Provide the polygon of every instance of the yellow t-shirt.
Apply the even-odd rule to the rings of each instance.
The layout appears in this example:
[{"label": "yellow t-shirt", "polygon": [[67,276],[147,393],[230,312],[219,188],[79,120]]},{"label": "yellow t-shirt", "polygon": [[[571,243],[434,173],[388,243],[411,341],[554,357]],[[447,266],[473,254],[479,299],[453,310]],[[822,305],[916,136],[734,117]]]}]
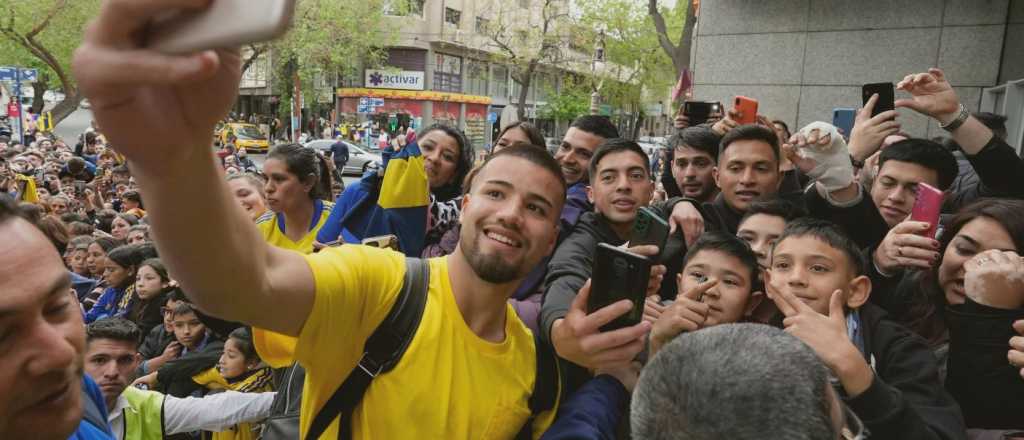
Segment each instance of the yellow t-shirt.
[{"label": "yellow t-shirt", "polygon": [[[283,215],[269,211],[256,220],[257,225],[261,232],[265,241],[274,246],[299,252],[309,254],[313,252],[313,243],[319,231],[325,223],[333,206],[331,202],[316,200],[311,228],[299,242],[294,242],[283,233],[284,222]],[[264,359],[276,359],[267,363],[275,368],[282,368],[294,363],[292,359],[296,340],[289,336],[253,327],[253,341],[258,354]]]},{"label": "yellow t-shirt", "polygon": [[[480,338],[467,326],[455,302],[449,279],[447,257],[429,259],[430,275],[428,295],[422,320],[406,352],[393,370],[375,378],[353,416],[353,439],[513,439],[529,418],[528,399],[532,392],[536,373],[536,355],[533,336],[510,305],[506,306],[505,341],[493,344]],[[403,283],[406,256],[396,252],[358,245],[347,245],[306,256],[316,281],[316,297],[313,308],[299,336],[295,356],[307,371],[301,409],[301,433],[308,430],[313,417],[358,362],[364,341],[387,315]],[[540,415],[532,428],[536,439],[551,424],[554,410]],[[321,438],[337,439],[336,420]]]},{"label": "yellow t-shirt", "polygon": [[313,252],[313,243],[319,231],[325,223],[334,204],[330,202],[315,199],[313,218],[309,230],[298,242],[293,241],[284,234],[284,219],[283,215],[269,211],[255,221],[265,241],[275,246],[308,254]]}]

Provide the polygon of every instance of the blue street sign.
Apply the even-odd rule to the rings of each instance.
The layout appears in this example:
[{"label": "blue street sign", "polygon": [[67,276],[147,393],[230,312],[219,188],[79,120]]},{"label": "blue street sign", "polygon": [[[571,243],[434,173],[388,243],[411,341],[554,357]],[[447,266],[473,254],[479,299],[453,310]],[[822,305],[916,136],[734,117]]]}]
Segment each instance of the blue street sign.
[{"label": "blue street sign", "polygon": [[21,69],[21,80],[27,82],[36,82],[38,79],[38,69]]},{"label": "blue street sign", "polygon": [[16,76],[17,69],[13,67],[0,67],[0,81],[14,81]]},{"label": "blue street sign", "polygon": [[491,112],[489,112],[487,117],[488,123],[493,124],[498,121],[498,114]]},{"label": "blue street sign", "polygon": [[361,106],[366,106],[370,105],[370,99],[365,97],[361,97],[363,98],[359,98],[358,105]]},{"label": "blue street sign", "polygon": [[382,98],[372,98],[372,101],[371,106],[375,107],[379,107],[384,106],[384,99]]}]

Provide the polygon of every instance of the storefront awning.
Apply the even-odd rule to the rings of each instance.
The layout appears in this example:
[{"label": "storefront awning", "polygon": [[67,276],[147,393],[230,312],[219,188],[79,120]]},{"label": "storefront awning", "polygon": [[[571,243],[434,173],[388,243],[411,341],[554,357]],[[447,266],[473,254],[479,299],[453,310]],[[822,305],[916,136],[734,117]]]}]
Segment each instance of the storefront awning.
[{"label": "storefront awning", "polygon": [[364,97],[419,100],[455,102],[460,103],[483,104],[489,105],[492,101],[488,96],[471,95],[447,92],[427,91],[394,90],[386,89],[351,88],[338,88],[337,93],[338,97]]}]

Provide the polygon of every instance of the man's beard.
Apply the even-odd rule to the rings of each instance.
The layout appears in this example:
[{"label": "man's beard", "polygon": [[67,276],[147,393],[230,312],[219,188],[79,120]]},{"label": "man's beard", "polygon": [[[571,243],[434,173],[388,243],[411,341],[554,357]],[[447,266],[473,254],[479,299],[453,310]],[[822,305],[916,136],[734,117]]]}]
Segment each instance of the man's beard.
[{"label": "man's beard", "polygon": [[522,277],[523,268],[507,263],[498,255],[487,255],[479,252],[479,243],[484,237],[481,233],[469,246],[463,246],[463,253],[470,266],[479,278],[489,283],[496,284],[505,284],[516,280]]}]

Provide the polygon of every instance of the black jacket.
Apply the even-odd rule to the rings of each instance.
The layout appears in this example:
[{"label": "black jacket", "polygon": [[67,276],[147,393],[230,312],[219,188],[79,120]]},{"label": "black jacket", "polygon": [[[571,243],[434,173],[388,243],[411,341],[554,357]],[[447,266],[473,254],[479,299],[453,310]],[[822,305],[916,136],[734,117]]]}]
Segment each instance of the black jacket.
[{"label": "black jacket", "polygon": [[870,195],[865,189],[859,189],[862,193],[862,200],[854,206],[843,208],[837,207],[832,205],[820,195],[816,188],[812,186],[803,193],[803,202],[810,216],[834,223],[844,230],[853,241],[862,249],[875,247],[883,241],[889,230],[889,226],[879,212]]},{"label": "black jacket", "polygon": [[[554,322],[566,315],[571,304],[579,290],[591,276],[594,256],[598,243],[606,243],[616,246],[622,245],[627,240],[621,239],[600,214],[589,211],[581,216],[571,232],[557,248],[551,258],[545,280],[545,289],[539,319],[542,339],[550,343],[551,329]],[[683,257],[686,250],[681,229],[670,237],[662,253],[662,257],[668,257],[662,264],[666,265],[667,272],[660,292],[665,299],[674,299],[676,290],[675,275],[681,270]],[[579,366],[566,363],[561,370],[565,372],[566,384],[566,395],[576,389],[589,378],[589,374]],[[650,206],[663,218],[668,218],[676,203],[689,199],[676,198]]]},{"label": "black jacket", "polygon": [[944,207],[944,212],[955,212],[964,206],[985,197],[1024,198],[1024,184],[1021,184],[1021,176],[1024,176],[1024,160],[1017,155],[1016,151],[1003,140],[994,136],[989,142],[977,155],[969,156],[960,151],[955,152],[959,167],[959,175],[950,188]]},{"label": "black jacket", "polygon": [[966,439],[966,429],[960,407],[943,387],[939,379],[935,358],[925,341],[907,329],[888,319],[885,312],[869,302],[860,308],[860,314],[865,358],[875,372],[875,377],[870,387],[857,397],[844,400],[870,431],[872,439]]},{"label": "black jacket", "polygon": [[967,426],[971,428],[1024,430],[1024,380],[1020,376],[1019,369],[1007,363],[1007,351],[1010,338],[1017,335],[1011,325],[1015,320],[1024,319],[1024,309],[1009,310],[997,309],[979,304],[968,298],[964,304],[948,306],[946,312],[950,340],[948,368],[945,386],[961,405]]}]

